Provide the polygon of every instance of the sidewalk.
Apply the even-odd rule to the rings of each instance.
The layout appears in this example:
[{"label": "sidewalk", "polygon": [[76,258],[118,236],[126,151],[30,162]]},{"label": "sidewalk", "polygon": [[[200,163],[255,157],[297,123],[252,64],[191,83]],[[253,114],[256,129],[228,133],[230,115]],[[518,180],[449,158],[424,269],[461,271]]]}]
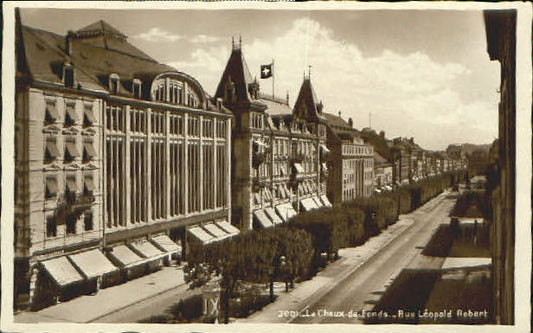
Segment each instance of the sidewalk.
[{"label": "sidewalk", "polygon": [[299,304],[311,302],[311,297],[317,299],[326,294],[337,284],[357,269],[376,254],[379,250],[405,231],[414,222],[401,215],[399,222],[390,226],[380,234],[371,238],[363,245],[353,248],[344,248],[339,251],[340,259],[330,264],[323,270],[310,280],[304,282],[296,285],[295,289],[288,293],[279,293],[276,301],[268,305],[261,310],[253,314],[247,318],[239,319],[236,322],[249,323],[274,323],[273,319],[277,318],[279,323],[287,323],[287,318],[278,316],[279,310],[297,311],[301,310]]},{"label": "sidewalk", "polygon": [[[442,193],[434,199],[418,209],[408,214],[401,215],[398,222],[390,226],[380,234],[370,239],[363,245],[353,248],[347,248],[339,250],[340,259],[330,264],[323,270],[310,280],[297,284],[294,290],[288,293],[284,293],[278,294],[277,300],[247,318],[239,319],[236,322],[249,323],[287,323],[287,316],[279,316],[280,311],[301,311],[303,307],[302,304],[307,305],[306,308],[313,305],[316,301],[329,292],[339,283],[363,265],[384,247],[400,235],[413,224],[413,218],[418,215],[423,214],[430,210],[438,204],[438,202],[444,199],[448,193],[447,191]],[[440,267],[442,260],[435,260],[435,262],[427,263],[421,265]],[[419,258],[424,256],[420,254],[412,264],[418,263]],[[423,250],[418,248],[417,253]],[[394,277],[391,277],[390,283]]]},{"label": "sidewalk", "polygon": [[25,312],[15,315],[14,321],[20,323],[61,322],[88,323],[110,315],[138,303],[166,292],[170,292],[179,287],[185,290],[187,289],[184,279],[184,274],[181,267],[170,266],[172,267],[164,267],[159,271],[128,282],[123,284],[103,289],[93,296],[82,296],[69,301],[52,306],[36,312]]}]

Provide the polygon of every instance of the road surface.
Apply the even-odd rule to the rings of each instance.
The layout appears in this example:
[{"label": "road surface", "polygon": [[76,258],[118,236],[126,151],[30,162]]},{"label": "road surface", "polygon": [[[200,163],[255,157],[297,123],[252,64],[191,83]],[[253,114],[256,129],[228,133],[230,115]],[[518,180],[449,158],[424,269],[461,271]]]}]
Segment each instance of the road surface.
[{"label": "road surface", "polygon": [[448,214],[456,199],[441,194],[417,210],[404,216],[405,218],[412,219],[413,223],[399,236],[389,243],[364,264],[335,286],[326,294],[316,299],[308,300],[308,304],[302,304],[299,316],[286,318],[288,322],[295,323],[363,323],[358,316],[350,316],[350,311],[361,313],[362,309],[369,310],[374,306],[372,301],[381,295],[403,268],[418,265],[413,262],[420,258],[420,254],[423,248],[430,239],[438,225],[449,221]]}]

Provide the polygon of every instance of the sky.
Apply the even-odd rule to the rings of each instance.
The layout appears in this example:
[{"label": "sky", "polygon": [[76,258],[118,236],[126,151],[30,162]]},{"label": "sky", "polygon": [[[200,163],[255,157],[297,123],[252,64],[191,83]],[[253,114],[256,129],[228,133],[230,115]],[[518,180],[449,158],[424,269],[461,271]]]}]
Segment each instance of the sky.
[{"label": "sky", "polygon": [[69,30],[76,30],[102,19],[128,36],[128,41],[159,61],[196,77],[209,95],[214,93],[230,54],[232,37],[241,38],[243,53],[252,75],[259,79],[262,93],[272,94],[272,79],[260,79],[260,65],[274,61],[275,96],[285,98],[288,92],[291,106],[295,102],[305,71],[311,70],[311,80],[317,96],[323,103],[325,112],[340,114],[346,120],[351,117],[357,130],[370,126],[377,131],[385,131],[387,138],[412,137],[425,149],[441,150],[454,143],[490,143],[498,136],[499,62],[491,62],[486,51],[486,40],[482,11],[476,10],[272,10],[115,10],[73,9],[21,9],[22,24],[64,35]]}]

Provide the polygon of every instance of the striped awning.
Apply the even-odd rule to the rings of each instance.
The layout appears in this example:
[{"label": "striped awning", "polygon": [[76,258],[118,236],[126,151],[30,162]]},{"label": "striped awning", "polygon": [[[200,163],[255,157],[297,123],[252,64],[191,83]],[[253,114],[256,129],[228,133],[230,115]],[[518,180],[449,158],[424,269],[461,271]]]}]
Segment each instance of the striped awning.
[{"label": "striped awning", "polygon": [[309,212],[310,211],[318,208],[316,205],[315,201],[311,198],[307,198],[299,201],[302,208],[305,212]]},{"label": "striped awning", "polygon": [[273,226],[272,222],[271,221],[266,215],[264,211],[265,210],[257,210],[253,212],[254,220],[257,224],[263,228],[268,228]]},{"label": "striped awning", "polygon": [[156,260],[161,258],[167,254],[155,247],[152,243],[144,239],[139,241],[128,244],[129,247],[137,254],[146,259],[151,260]]},{"label": "striped awning", "polygon": [[321,195],[320,198],[322,201],[324,205],[324,206],[328,207],[332,207],[332,205],[330,201],[329,200],[326,195]]},{"label": "striped awning", "polygon": [[314,201],[316,206],[319,208],[324,207],[324,205],[320,199],[321,198],[316,197],[312,197],[313,201]]},{"label": "striped awning", "polygon": [[283,221],[280,217],[275,211],[274,208],[270,207],[269,207],[265,209],[265,213],[272,222],[274,224],[279,224],[283,223]]},{"label": "striped awning", "polygon": [[275,209],[278,214],[284,222],[288,222],[291,218],[297,215],[297,213],[289,202],[284,204],[277,205]]},{"label": "striped awning", "polygon": [[213,242],[216,241],[216,237],[212,235],[206,231],[200,226],[196,226],[189,229],[188,230],[188,231],[192,236],[203,244],[208,244]]},{"label": "striped awning", "polygon": [[213,223],[209,223],[201,227],[208,232],[208,233],[214,236],[215,236],[217,241],[222,240],[226,238],[231,237],[231,234],[222,229]]},{"label": "striped awning", "polygon": [[112,251],[108,254],[112,261],[113,261],[123,268],[128,268],[143,264],[147,261],[143,258],[134,253],[132,250],[125,245],[119,245],[114,247],[113,247]]},{"label": "striped awning", "polygon": [[112,273],[118,270],[98,249],[91,250],[75,254],[68,256],[73,263],[83,274],[87,279],[95,278],[107,274]]},{"label": "striped awning", "polygon": [[163,251],[169,253],[180,253],[180,255],[182,251],[182,247],[171,240],[168,236],[164,234],[160,234],[151,238],[152,243],[158,248]]},{"label": "striped awning", "polygon": [[240,233],[240,230],[234,226],[232,225],[227,221],[218,221],[214,223],[216,224],[216,225],[228,233],[232,236],[236,235]]},{"label": "striped awning", "polygon": [[71,284],[83,281],[84,279],[83,277],[76,269],[71,263],[65,255],[60,257],[40,262],[44,268],[48,273],[56,284],[60,287],[64,287]]}]

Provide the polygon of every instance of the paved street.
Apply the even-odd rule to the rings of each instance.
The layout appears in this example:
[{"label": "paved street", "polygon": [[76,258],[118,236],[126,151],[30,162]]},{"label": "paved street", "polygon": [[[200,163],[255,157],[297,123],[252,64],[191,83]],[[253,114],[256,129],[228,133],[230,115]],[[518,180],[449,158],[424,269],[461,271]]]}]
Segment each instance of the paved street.
[{"label": "paved street", "polygon": [[[376,301],[403,268],[439,268],[443,261],[438,258],[427,258],[420,253],[439,224],[449,222],[448,213],[454,203],[454,199],[446,197],[447,193],[443,193],[416,211],[402,216],[400,221],[378,236],[373,238],[359,248],[345,249],[341,254],[343,258],[332,264],[310,281],[303,283],[292,292],[281,296],[279,300],[249,318],[244,322],[281,322],[304,323],[362,323],[356,318],[347,318],[350,309],[357,312],[371,309]],[[293,294],[303,294],[296,298],[288,295]],[[321,285],[315,289],[308,285]],[[380,236],[386,240],[379,241]],[[412,223],[405,225],[410,219]]]}]

